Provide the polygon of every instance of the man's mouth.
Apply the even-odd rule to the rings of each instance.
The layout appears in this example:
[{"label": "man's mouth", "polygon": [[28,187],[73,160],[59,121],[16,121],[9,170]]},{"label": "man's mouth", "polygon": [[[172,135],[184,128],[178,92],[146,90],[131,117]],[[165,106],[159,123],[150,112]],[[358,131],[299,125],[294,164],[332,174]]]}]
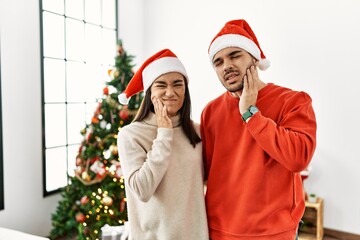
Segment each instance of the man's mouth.
[{"label": "man's mouth", "polygon": [[238,75],[239,77],[239,73],[235,72],[230,72],[232,73],[228,73],[226,74],[224,79],[226,80],[224,81],[230,81],[237,77]]}]

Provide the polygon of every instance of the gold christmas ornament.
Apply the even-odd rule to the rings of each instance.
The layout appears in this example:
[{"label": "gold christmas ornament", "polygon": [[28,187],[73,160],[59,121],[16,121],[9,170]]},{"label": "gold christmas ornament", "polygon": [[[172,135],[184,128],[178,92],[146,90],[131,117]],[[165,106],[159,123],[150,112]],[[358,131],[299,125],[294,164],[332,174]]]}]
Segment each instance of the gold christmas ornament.
[{"label": "gold christmas ornament", "polygon": [[90,175],[85,171],[81,174],[83,180],[88,181],[92,180],[91,179]]},{"label": "gold christmas ornament", "polygon": [[104,198],[103,196],[102,202],[103,200],[103,204],[106,206],[109,206],[113,204],[113,199],[111,197],[107,196],[105,196]]},{"label": "gold christmas ornament", "polygon": [[111,150],[112,155],[118,155],[118,149],[116,145],[111,145],[109,148],[110,152]]}]

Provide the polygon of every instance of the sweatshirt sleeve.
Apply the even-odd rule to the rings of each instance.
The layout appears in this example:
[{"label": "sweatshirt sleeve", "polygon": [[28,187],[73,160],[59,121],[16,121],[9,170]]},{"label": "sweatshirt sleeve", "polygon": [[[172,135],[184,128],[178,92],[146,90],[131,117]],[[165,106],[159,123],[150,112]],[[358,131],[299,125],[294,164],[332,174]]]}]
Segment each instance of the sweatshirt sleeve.
[{"label": "sweatshirt sleeve", "polygon": [[171,149],[171,145],[173,134],[173,129],[163,128],[158,128],[156,137],[153,141],[149,151],[146,153],[146,148],[139,143],[131,132],[126,129],[122,129],[119,133],[117,142],[119,151],[119,155],[122,169],[125,179],[127,182],[127,186],[139,200],[146,202],[150,200],[166,172],[169,165]]},{"label": "sweatshirt sleeve", "polygon": [[283,109],[280,117],[277,122],[265,116],[260,112],[253,116],[246,125],[246,127],[253,137],[258,145],[271,157],[287,168],[289,170],[293,172],[299,172],[306,168],[311,161],[316,145],[316,123],[315,114],[312,105],[312,101],[309,95],[303,92],[300,92],[287,102]]}]

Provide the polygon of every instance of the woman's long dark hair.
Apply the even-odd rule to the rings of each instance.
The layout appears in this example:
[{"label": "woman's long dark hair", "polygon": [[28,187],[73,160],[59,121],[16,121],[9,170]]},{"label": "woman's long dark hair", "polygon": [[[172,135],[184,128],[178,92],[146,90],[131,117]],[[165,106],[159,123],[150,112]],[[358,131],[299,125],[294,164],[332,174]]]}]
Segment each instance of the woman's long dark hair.
[{"label": "woman's long dark hair", "polygon": [[[185,96],[183,105],[179,111],[180,113],[181,125],[183,129],[185,134],[189,140],[191,144],[192,144],[194,148],[198,142],[199,143],[201,140],[200,136],[196,133],[193,123],[191,119],[191,102],[189,90],[186,78],[185,80]],[[148,115],[150,111],[155,113],[153,104],[151,100],[151,87],[149,87],[145,94],[144,98],[138,111],[133,121],[133,122],[138,121],[142,121]]]}]

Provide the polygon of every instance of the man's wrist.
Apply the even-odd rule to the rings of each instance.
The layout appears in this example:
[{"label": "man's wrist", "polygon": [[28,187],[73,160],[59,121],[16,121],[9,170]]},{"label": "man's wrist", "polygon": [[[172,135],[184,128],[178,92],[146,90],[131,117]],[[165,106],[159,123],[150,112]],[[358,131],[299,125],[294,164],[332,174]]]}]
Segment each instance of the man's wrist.
[{"label": "man's wrist", "polygon": [[248,121],[255,113],[259,112],[259,110],[255,105],[251,105],[246,112],[242,114],[242,118],[244,122],[248,122]]}]

